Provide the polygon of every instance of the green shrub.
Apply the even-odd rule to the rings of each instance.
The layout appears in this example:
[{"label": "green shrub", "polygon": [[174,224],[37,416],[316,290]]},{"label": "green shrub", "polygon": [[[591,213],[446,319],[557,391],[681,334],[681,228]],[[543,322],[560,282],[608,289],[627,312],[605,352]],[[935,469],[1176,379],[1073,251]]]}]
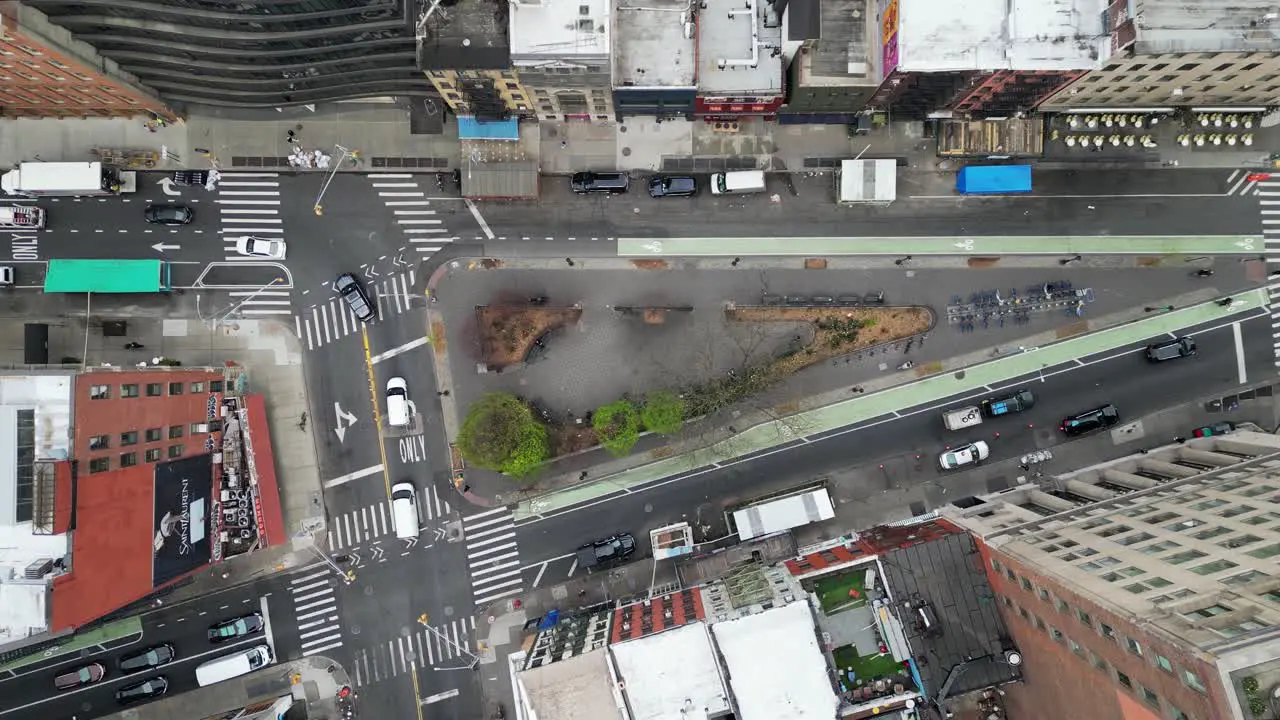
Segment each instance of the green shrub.
[{"label": "green shrub", "polygon": [[628,454],[639,438],[641,422],[639,411],[631,402],[622,399],[597,408],[592,419],[593,427],[602,446],[615,456],[620,457]]}]

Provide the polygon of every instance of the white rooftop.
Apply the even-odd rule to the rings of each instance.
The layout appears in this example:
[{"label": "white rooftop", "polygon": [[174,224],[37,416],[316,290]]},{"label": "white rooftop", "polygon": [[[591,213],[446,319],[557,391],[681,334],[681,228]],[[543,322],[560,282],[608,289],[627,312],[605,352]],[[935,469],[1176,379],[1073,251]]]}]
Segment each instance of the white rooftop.
[{"label": "white rooftop", "polygon": [[610,53],[610,0],[542,0],[538,2],[517,1],[509,3],[509,36],[510,50],[513,61],[528,61],[543,58],[549,60],[578,57],[607,57]]},{"label": "white rooftop", "polygon": [[1057,70],[1094,69],[1108,52],[1109,40],[1103,26],[1102,13],[1107,4],[1101,0],[937,0],[903,0],[899,5],[899,28],[898,32],[899,70],[921,72],[1010,69],[1015,70]]},{"label": "white rooftop", "polygon": [[732,690],[737,700],[740,720],[828,720],[835,717],[839,702],[828,675],[826,662],[817,641],[814,621],[807,602],[793,602],[786,605],[736,619],[716,623],[711,627],[727,668]]},{"label": "white rooftop", "polygon": [[781,19],[767,0],[704,0],[698,16],[698,87],[700,91],[728,96],[764,96],[781,94],[785,60],[781,53]]},{"label": "white rooftop", "polygon": [[1273,52],[1280,43],[1280,24],[1270,17],[1277,11],[1275,0],[1218,0],[1214,2],[1203,0],[1142,0],[1135,3],[1131,13],[1143,19],[1137,31],[1137,53],[1149,54],[1197,52],[1254,51]]},{"label": "white rooftop", "polygon": [[614,684],[608,664],[608,652],[600,649],[519,672],[517,680],[523,690],[523,695],[536,720],[622,720],[623,716],[619,711],[613,695]]},{"label": "white rooftop", "polygon": [[702,623],[693,623],[610,646],[624,684],[633,720],[693,720],[730,711],[727,693],[710,640],[707,626]]},{"label": "white rooftop", "polygon": [[695,84],[695,41],[692,33],[686,33],[690,3],[686,0],[617,0],[613,9],[614,36],[613,77],[615,87],[633,86],[639,88],[692,88]]}]

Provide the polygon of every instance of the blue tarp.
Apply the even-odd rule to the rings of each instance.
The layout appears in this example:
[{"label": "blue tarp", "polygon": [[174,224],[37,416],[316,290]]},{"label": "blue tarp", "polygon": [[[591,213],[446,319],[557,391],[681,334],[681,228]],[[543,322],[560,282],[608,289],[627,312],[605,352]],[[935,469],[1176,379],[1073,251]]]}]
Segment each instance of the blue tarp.
[{"label": "blue tarp", "polygon": [[463,116],[458,118],[458,132],[460,140],[492,140],[519,141],[519,128],[518,119],[514,118],[506,120],[492,121],[482,121],[470,116]]},{"label": "blue tarp", "polygon": [[960,194],[991,194],[1024,193],[1032,191],[1031,165],[1001,165],[999,166],[970,166],[962,168],[957,176],[956,189]]}]

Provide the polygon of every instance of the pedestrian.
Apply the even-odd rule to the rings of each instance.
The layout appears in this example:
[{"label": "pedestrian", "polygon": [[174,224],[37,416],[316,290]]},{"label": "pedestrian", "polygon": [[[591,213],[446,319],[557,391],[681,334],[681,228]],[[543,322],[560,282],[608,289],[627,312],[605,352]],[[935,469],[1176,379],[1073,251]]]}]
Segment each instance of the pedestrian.
[{"label": "pedestrian", "polygon": [[736,257],[732,260],[731,264],[733,267],[737,267],[741,261],[741,257]]},{"label": "pedestrian", "polygon": [[567,147],[567,140],[562,140],[560,144],[562,149],[566,149]]},{"label": "pedestrian", "polygon": [[1021,470],[1025,472],[1029,470],[1030,466],[1026,463],[1020,463],[1019,466]]},{"label": "pedestrian", "polygon": [[574,261],[570,258],[565,258],[565,261],[569,267],[574,267],[575,265]]},{"label": "pedestrian", "polygon": [[1183,436],[1178,435],[1180,436],[1175,436],[1174,440],[1176,443],[1183,444],[1186,442],[1186,438]]},{"label": "pedestrian", "polygon": [[579,477],[579,481],[584,481],[587,479],[588,475],[588,471],[585,471],[585,470],[580,472]]}]

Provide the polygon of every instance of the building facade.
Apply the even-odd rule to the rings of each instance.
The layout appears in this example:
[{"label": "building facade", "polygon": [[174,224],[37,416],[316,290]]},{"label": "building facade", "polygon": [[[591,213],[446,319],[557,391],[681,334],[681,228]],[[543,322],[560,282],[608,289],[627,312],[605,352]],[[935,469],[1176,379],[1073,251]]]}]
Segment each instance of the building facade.
[{"label": "building facade", "polygon": [[1274,2],[1247,0],[1201,9],[1168,0],[1140,0],[1130,3],[1117,0],[1106,7],[1106,41],[1097,68],[1063,88],[1040,104],[1043,111],[1101,108],[1133,108],[1149,110],[1192,108],[1262,111],[1280,100],[1280,31]]},{"label": "building facade", "polygon": [[174,121],[178,118],[153,89],[144,85],[139,79],[62,28],[51,23],[43,13],[16,2],[2,2],[0,6],[0,56],[0,113],[5,117],[71,118],[80,117],[129,117],[147,115]]},{"label": "building facade", "polygon": [[877,25],[866,20],[875,6],[873,0],[789,0],[783,16],[783,55],[787,64],[787,88],[785,105],[778,112],[778,122],[785,124],[821,123],[826,124],[850,124],[855,122],[879,84],[878,63],[868,52],[872,31]]},{"label": "building facade", "polygon": [[892,118],[960,117],[975,119],[1012,116],[1029,111],[1086,71],[1094,68],[1106,42],[1102,19],[1103,0],[1018,0],[1014,2],[938,3],[921,0],[877,0],[878,29],[871,52],[879,52],[879,85],[868,104],[872,109],[889,112]]},{"label": "building facade", "polygon": [[555,121],[611,120],[613,116],[610,62],[611,0],[522,0],[511,5],[510,26],[511,59],[521,86],[531,94],[539,120]]},{"label": "building facade", "polygon": [[113,369],[89,372],[77,376],[75,386],[74,455],[81,475],[89,475],[142,465],[206,454],[212,450],[213,436],[221,424],[217,417],[210,419],[211,407],[216,412],[225,384],[223,371],[217,369],[129,370]]},{"label": "building facade", "polygon": [[1077,717],[1119,717],[1127,707],[1144,707],[1151,716],[1171,720],[1264,717],[1272,692],[1280,686],[1280,518],[1280,441],[1271,434],[1238,431],[1225,435],[1197,439],[988,496],[973,498],[945,510],[943,515],[977,535],[1001,609],[1016,640],[1027,656],[1028,674],[1046,679],[1031,692],[1039,707],[1070,707]]},{"label": "building facade", "polygon": [[629,116],[650,116],[658,118],[693,118],[696,107],[697,89],[695,22],[693,6],[685,0],[614,0],[612,17],[613,29],[612,88],[615,113],[620,121]]},{"label": "building facade", "polygon": [[710,120],[727,120],[747,116],[773,117],[784,102],[784,61],[782,57],[782,7],[771,0],[703,0],[697,15],[697,91],[695,114]]},{"label": "building facade", "polygon": [[456,115],[473,117],[480,120],[503,120],[513,117],[530,116],[535,112],[530,94],[522,87],[511,63],[508,35],[508,5],[497,0],[460,0],[446,4],[419,1],[420,19],[417,24],[418,64],[446,104]]},{"label": "building facade", "polygon": [[273,107],[366,97],[427,95],[434,94],[415,67],[414,31],[417,20],[415,0],[289,0],[280,2],[209,3],[202,0],[136,0],[128,3],[68,2],[61,0],[28,0],[23,3],[47,13],[53,21],[158,92],[170,103],[212,104],[227,107]]}]

